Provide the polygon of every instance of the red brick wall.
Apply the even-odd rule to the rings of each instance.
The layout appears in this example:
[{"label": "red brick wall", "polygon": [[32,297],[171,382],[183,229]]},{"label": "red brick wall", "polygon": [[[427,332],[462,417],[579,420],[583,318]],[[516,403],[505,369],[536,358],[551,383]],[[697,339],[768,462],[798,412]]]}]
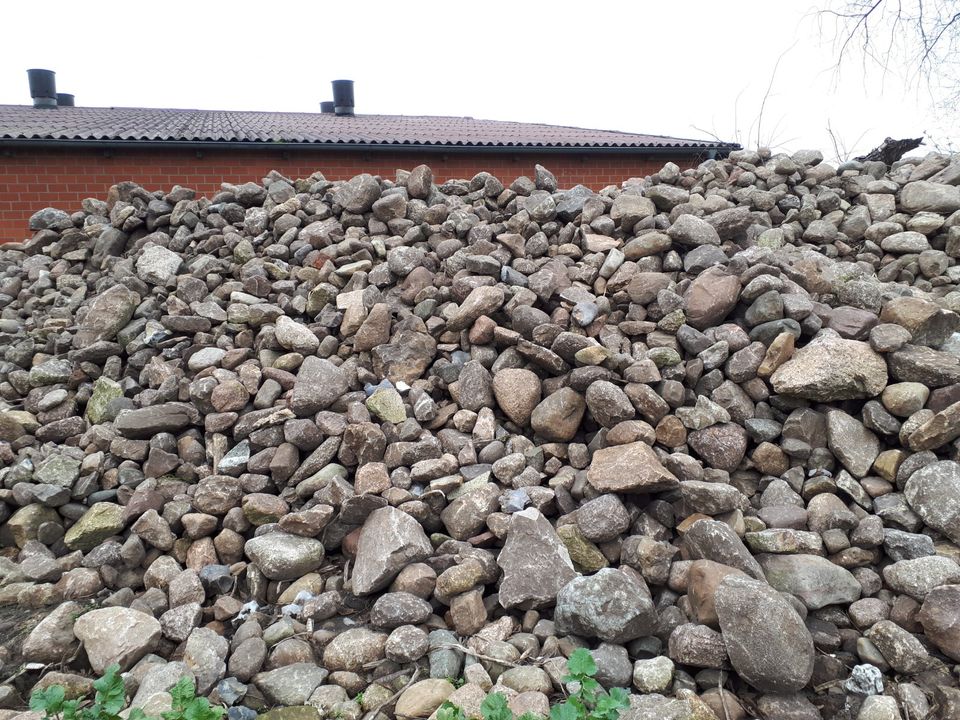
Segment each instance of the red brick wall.
[{"label": "red brick wall", "polygon": [[671,160],[683,168],[695,166],[703,159],[694,155],[665,156],[661,155],[525,153],[509,154],[450,154],[423,152],[264,151],[171,149],[167,150],[100,150],[84,148],[17,148],[0,152],[0,242],[19,241],[29,237],[28,218],[39,209],[50,206],[73,212],[80,209],[81,200],[88,197],[104,199],[111,184],[130,179],[151,190],[169,190],[175,183],[192,188],[209,197],[218,191],[222,181],[236,183],[259,180],[273,168],[291,178],[306,177],[319,169],[330,180],[347,179],[363,171],[393,179],[398,168],[410,169],[423,162],[430,165],[438,182],[453,178],[470,178],[482,169],[491,172],[508,185],[519,175],[533,176],[536,162],[552,170],[563,188],[579,183],[598,189],[630,177],[649,175]]}]

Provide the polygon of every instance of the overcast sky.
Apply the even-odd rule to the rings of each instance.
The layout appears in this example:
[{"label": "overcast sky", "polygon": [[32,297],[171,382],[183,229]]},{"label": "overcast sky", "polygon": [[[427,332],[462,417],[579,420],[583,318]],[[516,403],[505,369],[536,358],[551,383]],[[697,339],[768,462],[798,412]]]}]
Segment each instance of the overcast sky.
[{"label": "overcast sky", "polygon": [[812,146],[834,156],[827,124],[848,152],[867,151],[885,139],[933,134],[941,140],[950,136],[950,123],[936,115],[927,95],[908,88],[895,67],[885,75],[850,61],[839,76],[834,72],[833,27],[820,28],[815,4],[790,0],[547,2],[484,0],[477,2],[216,2],[167,0],[151,4],[103,1],[90,2],[29,2],[4,4],[4,42],[0,44],[0,104],[29,104],[26,68],[39,67],[56,70],[58,91],[75,93],[78,105],[293,111],[318,111],[318,102],[331,98],[330,79],[355,79],[357,114],[456,115],[701,138],[711,134],[755,148],[757,140],[785,151]]}]

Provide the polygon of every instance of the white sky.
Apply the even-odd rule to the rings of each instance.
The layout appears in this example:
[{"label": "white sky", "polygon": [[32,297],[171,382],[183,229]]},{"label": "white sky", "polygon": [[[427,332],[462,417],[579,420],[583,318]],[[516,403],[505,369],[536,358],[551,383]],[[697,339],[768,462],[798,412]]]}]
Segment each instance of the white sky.
[{"label": "white sky", "polygon": [[357,113],[460,115],[688,137],[706,137],[705,131],[755,148],[760,109],[778,58],[782,56],[762,118],[759,139],[780,149],[819,148],[831,160],[834,155],[826,124],[850,153],[867,151],[885,139],[934,134],[939,140],[950,139],[948,119],[938,118],[927,95],[907,88],[895,69],[886,75],[851,60],[839,76],[834,72],[833,31],[819,28],[816,3],[787,0],[547,2],[518,0],[349,2],[250,2],[243,0],[145,3],[106,1],[91,2],[41,1],[3,3],[4,42],[0,43],[0,104],[29,104],[26,68],[41,67],[56,70],[58,91],[75,93],[78,105],[294,111],[317,111],[320,100],[331,99],[330,79],[355,79]]}]

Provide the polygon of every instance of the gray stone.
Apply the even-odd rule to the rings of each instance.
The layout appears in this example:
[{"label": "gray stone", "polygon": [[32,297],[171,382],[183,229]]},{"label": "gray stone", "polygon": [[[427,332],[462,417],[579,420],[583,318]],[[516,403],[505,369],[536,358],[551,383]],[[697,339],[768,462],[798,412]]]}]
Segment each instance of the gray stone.
[{"label": "gray stone", "polygon": [[73,628],[76,617],[81,613],[82,609],[78,602],[68,601],[59,605],[31,629],[29,634],[23,641],[20,652],[26,661],[48,664],[61,662],[72,656],[77,651],[79,643]]},{"label": "gray stone", "polygon": [[873,351],[868,343],[843,339],[832,331],[824,331],[804,347],[797,350],[793,357],[774,372],[770,379],[775,391],[780,394],[823,402],[873,397],[881,393],[887,383],[887,367],[882,357]]},{"label": "gray stone", "polygon": [[817,609],[830,605],[851,603],[860,597],[862,589],[860,584],[849,571],[820,556],[803,554],[788,555],[774,554],[761,554],[756,557],[770,585],[778,590],[792,594],[801,600],[808,609]]},{"label": "gray stone", "polygon": [[364,628],[350,628],[336,635],[326,647],[323,653],[323,666],[331,672],[336,671],[361,672],[368,663],[375,662],[383,658],[388,635]]},{"label": "gray stone", "polygon": [[950,214],[960,208],[960,188],[952,186],[921,180],[907,183],[900,192],[899,204],[903,210],[909,213],[915,213],[924,211]]},{"label": "gray stone", "polygon": [[657,621],[657,613],[646,586],[637,575],[629,571],[605,568],[590,576],[571,579],[557,594],[554,621],[558,632],[598,638],[607,642],[622,643],[650,634]]},{"label": "gray stone", "polygon": [[275,331],[275,336],[280,345],[286,349],[308,355],[314,354],[318,349],[320,342],[316,335],[305,326],[292,320],[286,316],[281,316],[276,320]]},{"label": "gray stone", "polygon": [[81,615],[74,624],[73,631],[85,649],[90,664],[94,671],[102,674],[107,667],[115,663],[120,665],[121,670],[129,669],[146,654],[156,649],[161,633],[160,623],[151,616],[139,611],[121,607],[112,607],[93,610]]},{"label": "gray stone", "polygon": [[853,667],[851,671],[850,676],[844,683],[843,688],[848,691],[855,694],[864,696],[875,695],[882,693],[884,689],[883,676],[881,671],[875,666],[868,664],[861,664]]},{"label": "gray stone", "polygon": [[426,622],[432,613],[432,608],[428,602],[408,592],[390,592],[382,595],[375,601],[370,614],[370,622],[376,626],[389,629],[393,629],[405,625],[416,625]]},{"label": "gray stone", "polygon": [[58,453],[50,456],[39,465],[35,471],[34,478],[37,482],[63,488],[71,488],[80,476],[81,461],[65,454]]},{"label": "gray stone", "polygon": [[289,665],[269,671],[259,673],[253,677],[253,682],[269,702],[276,705],[291,706],[306,704],[314,690],[326,680],[329,672],[325,669],[317,666],[313,663],[294,663]]},{"label": "gray stone", "polygon": [[720,625],[731,663],[741,678],[762,692],[787,693],[798,691],[806,685],[813,672],[815,651],[812,637],[798,614],[782,596],[765,583],[737,575],[728,575],[721,582],[716,592],[716,606]]},{"label": "gray stone", "polygon": [[137,275],[146,282],[157,285],[167,285],[173,281],[183,261],[180,255],[164,247],[148,242],[136,263]]},{"label": "gray stone", "polygon": [[73,347],[79,349],[87,347],[98,341],[111,341],[123,327],[127,325],[140,302],[140,296],[123,285],[115,285],[96,295],[91,302],[73,340]]},{"label": "gray stone", "polygon": [[474,289],[459,307],[454,316],[450,318],[447,324],[447,330],[456,331],[468,328],[482,315],[490,315],[501,307],[506,299],[502,289],[492,286],[482,286]]},{"label": "gray stone", "polygon": [[928,668],[932,659],[919,641],[906,630],[889,620],[882,620],[874,625],[864,634],[879,650],[883,657],[896,672],[904,674],[912,674],[920,672]]},{"label": "gray stone", "polygon": [[349,390],[348,379],[343,370],[327,360],[313,356],[305,358],[299,369],[290,399],[290,409],[300,417],[304,417],[326,409]]},{"label": "gray stone", "polygon": [[198,696],[206,696],[224,676],[226,671],[226,659],[228,651],[228,641],[209,628],[200,627],[193,630],[187,640],[184,650],[183,661],[188,670],[192,672],[196,679],[196,692]]},{"label": "gray stone", "polygon": [[692,560],[705,559],[739,569],[753,578],[764,579],[764,572],[760,565],[733,530],[725,523],[713,520],[698,520],[691,525],[683,537],[682,545],[686,556]]},{"label": "gray stone", "polygon": [[883,568],[883,578],[885,583],[896,592],[907,594],[918,600],[923,601],[931,591],[940,586],[960,583],[960,566],[951,558],[935,555],[913,559],[901,560]]},{"label": "gray stone", "polygon": [[868,474],[880,450],[880,444],[876,435],[865,428],[863,424],[843,411],[835,410],[827,413],[827,440],[829,448],[851,474],[860,479]]},{"label": "gray stone", "polygon": [[960,584],[948,584],[931,589],[926,595],[917,617],[923,628],[925,634],[942,653],[954,660],[960,660]]},{"label": "gray stone", "polygon": [[296,580],[321,566],[324,558],[324,548],[322,543],[315,539],[279,532],[273,532],[247,540],[244,546],[244,552],[266,577],[272,580]]},{"label": "gray stone", "polygon": [[904,496],[912,509],[920,516],[927,525],[944,534],[955,543],[960,543],[960,464],[952,461],[941,461],[926,466],[915,472],[910,476],[904,488]]},{"label": "gray stone", "polygon": [[335,200],[347,211],[353,213],[364,213],[369,211],[380,197],[381,191],[379,184],[374,177],[365,173],[356,176],[340,185],[335,192]]},{"label": "gray stone", "polygon": [[359,537],[352,579],[353,593],[360,595],[367,595],[385,588],[405,566],[411,563],[418,562],[431,556],[433,549],[420,524],[407,513],[392,507],[383,507],[372,512],[365,521]]},{"label": "gray stone", "polygon": [[720,245],[720,238],[716,229],[705,220],[690,214],[683,214],[677,218],[667,231],[668,236],[675,242],[685,245],[697,246],[704,245]]},{"label": "gray stone", "polygon": [[198,417],[197,410],[184,403],[170,402],[139,409],[122,411],[117,417],[114,423],[115,428],[122,436],[133,439],[148,439],[158,434],[167,432],[176,433],[192,424]]},{"label": "gray stone", "polygon": [[533,609],[552,605],[561,589],[577,575],[567,549],[548,520],[534,507],[510,515],[510,522],[505,543],[497,558],[497,562],[503,572],[499,590],[499,602],[505,608]]}]

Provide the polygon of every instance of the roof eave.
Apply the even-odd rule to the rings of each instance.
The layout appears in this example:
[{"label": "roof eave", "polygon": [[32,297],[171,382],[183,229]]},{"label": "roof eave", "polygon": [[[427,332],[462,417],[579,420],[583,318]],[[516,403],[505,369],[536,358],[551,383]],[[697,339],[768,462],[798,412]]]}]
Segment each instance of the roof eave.
[{"label": "roof eave", "polygon": [[454,154],[469,153],[494,154],[541,153],[672,155],[710,155],[723,158],[732,151],[740,148],[739,144],[713,143],[696,146],[673,145],[601,146],[475,145],[453,144],[403,144],[356,142],[347,143],[313,142],[214,141],[208,140],[116,140],[37,138],[0,138],[0,148],[35,147],[71,147],[97,149],[170,149],[279,151],[346,151],[418,153],[435,152]]}]

